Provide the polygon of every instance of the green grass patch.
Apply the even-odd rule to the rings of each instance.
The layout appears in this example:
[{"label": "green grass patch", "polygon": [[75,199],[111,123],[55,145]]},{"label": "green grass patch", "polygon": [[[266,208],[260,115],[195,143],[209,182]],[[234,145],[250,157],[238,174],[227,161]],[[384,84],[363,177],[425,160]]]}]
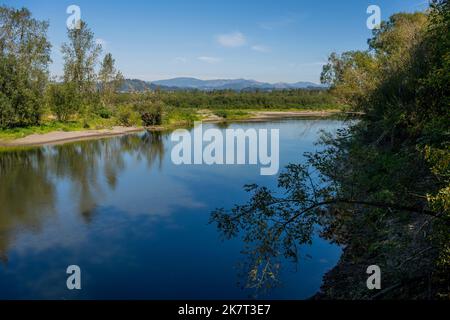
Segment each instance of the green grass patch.
[{"label": "green grass patch", "polygon": [[226,110],[217,110],[213,111],[213,114],[220,117],[225,119],[226,120],[240,120],[249,117],[250,113],[246,110],[247,111],[236,109],[228,109]]},{"label": "green grass patch", "polygon": [[190,125],[197,121],[201,120],[200,116],[197,114],[197,110],[188,108],[172,108],[166,112],[163,117],[163,125],[176,126],[185,124]]}]

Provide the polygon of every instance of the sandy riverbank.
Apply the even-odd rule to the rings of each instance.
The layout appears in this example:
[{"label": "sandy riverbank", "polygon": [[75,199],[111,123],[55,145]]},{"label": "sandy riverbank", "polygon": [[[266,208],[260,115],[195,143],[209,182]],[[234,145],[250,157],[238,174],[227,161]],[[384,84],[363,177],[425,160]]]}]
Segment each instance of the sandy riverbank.
[{"label": "sandy riverbank", "polygon": [[0,141],[0,146],[6,147],[25,146],[33,146],[49,144],[60,144],[68,142],[101,138],[126,134],[138,132],[144,130],[143,128],[133,127],[124,127],[118,126],[111,129],[88,130],[74,131],[56,131],[44,134],[34,134],[18,139]]},{"label": "sandy riverbank", "polygon": [[300,117],[327,117],[335,115],[342,112],[338,110],[329,110],[327,111],[259,111],[252,113],[249,118],[244,120],[245,121],[249,120],[250,121],[261,121],[275,119],[291,118]]},{"label": "sandy riverbank", "polygon": [[[228,119],[220,117],[216,115],[210,110],[203,110],[198,113],[202,118],[202,122],[206,123],[243,122],[261,122],[279,119],[302,118],[309,118],[307,117],[315,118],[330,117],[334,115],[342,114],[342,111],[337,110],[317,111],[249,111],[248,114],[240,118],[236,118]],[[166,127],[166,126],[161,125],[159,126],[152,126],[147,128],[148,130],[153,131],[165,131],[179,127],[179,126]]]},{"label": "sandy riverbank", "polygon": [[[29,146],[35,146],[49,144],[60,144],[68,142],[101,138],[139,132],[144,130],[144,128],[134,127],[125,127],[117,126],[110,129],[91,130],[71,131],[56,131],[44,134],[33,134],[20,139],[8,140],[0,140],[0,146],[6,147]],[[278,119],[300,117],[328,117],[339,113],[339,111],[330,110],[332,111],[262,111],[252,112],[249,116],[244,119],[231,121],[262,121],[274,119]],[[221,122],[225,120],[213,115],[211,117],[207,117],[202,121],[207,122]],[[162,130],[168,129],[161,126],[149,129]]]}]

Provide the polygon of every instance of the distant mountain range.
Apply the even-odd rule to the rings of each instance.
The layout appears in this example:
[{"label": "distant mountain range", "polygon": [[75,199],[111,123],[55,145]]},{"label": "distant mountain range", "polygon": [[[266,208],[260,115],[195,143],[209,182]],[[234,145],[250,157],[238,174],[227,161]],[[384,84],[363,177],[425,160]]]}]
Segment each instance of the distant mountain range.
[{"label": "distant mountain range", "polygon": [[261,90],[303,89],[323,89],[327,86],[317,84],[310,82],[306,82],[286,83],[282,82],[273,84],[264,82],[259,82],[254,80],[238,79],[232,79],[202,80],[194,78],[183,77],[181,78],[177,78],[148,82],[136,79],[126,79],[121,90],[121,91],[126,92],[152,90],[159,88],[162,90],[200,90],[204,91],[221,90],[251,91],[256,89]]}]

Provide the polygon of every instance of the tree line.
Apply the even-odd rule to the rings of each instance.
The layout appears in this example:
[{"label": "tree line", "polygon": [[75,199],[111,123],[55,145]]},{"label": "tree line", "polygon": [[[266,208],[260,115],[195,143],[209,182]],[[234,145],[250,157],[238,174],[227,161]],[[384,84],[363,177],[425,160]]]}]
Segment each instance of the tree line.
[{"label": "tree line", "polygon": [[115,62],[111,54],[107,53],[102,60],[99,72],[95,72],[102,49],[95,41],[93,33],[82,20],[78,28],[68,29],[68,40],[61,48],[64,60],[64,74],[62,79],[50,79],[49,69],[51,45],[48,40],[47,33],[49,25],[48,21],[40,21],[32,17],[31,12],[25,8],[17,9],[1,6],[0,12],[0,128],[6,128],[39,125],[45,112],[49,111],[60,121],[66,121],[72,116],[78,114],[86,117],[90,114],[100,114],[105,111],[114,93],[121,84],[123,78],[120,72],[115,69]]},{"label": "tree line", "polygon": [[61,47],[64,64],[63,75],[59,78],[51,77],[49,70],[51,59],[50,54],[52,46],[47,37],[49,22],[36,20],[26,8],[16,9],[0,5],[0,129],[35,126],[52,119],[61,122],[77,121],[87,128],[89,119],[110,119],[121,125],[153,125],[162,123],[164,117],[190,119],[197,109],[279,109],[292,108],[319,109],[334,108],[336,104],[335,98],[326,90],[284,90],[269,92],[259,91],[249,92],[221,91],[206,92],[200,91],[183,91],[167,92],[158,89],[142,93],[119,93],[125,78],[115,66],[115,60],[110,53],[106,53],[100,61],[103,49],[95,40],[94,34],[85,22],[81,21],[76,27],[67,29],[67,40]]},{"label": "tree line", "polygon": [[[156,90],[155,94],[164,104],[178,108],[224,109],[281,109],[294,108],[317,109],[327,108],[331,109],[336,106],[336,99],[327,90],[301,89],[284,90],[262,91],[257,90],[251,91],[219,90],[213,91],[191,90],[182,90],[172,91]],[[143,96],[143,93],[124,93],[116,97],[117,101],[123,103]]]}]

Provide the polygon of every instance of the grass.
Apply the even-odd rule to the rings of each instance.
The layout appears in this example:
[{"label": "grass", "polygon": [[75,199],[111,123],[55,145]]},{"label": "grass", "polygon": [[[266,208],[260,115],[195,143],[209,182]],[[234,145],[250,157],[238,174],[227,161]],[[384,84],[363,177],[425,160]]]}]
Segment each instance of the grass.
[{"label": "grass", "polygon": [[163,118],[163,125],[174,126],[185,125],[183,124],[190,125],[192,124],[196,121],[200,121],[201,117],[197,114],[197,110],[192,109],[188,108],[171,108],[165,115]]},{"label": "grass", "polygon": [[217,110],[213,111],[213,114],[222,118],[228,121],[233,120],[240,120],[248,118],[248,117],[252,114],[248,112],[248,110],[233,109],[230,109],[226,110]]},{"label": "grass", "polygon": [[78,131],[92,129],[99,129],[110,128],[115,124],[115,120],[111,119],[93,118],[86,122],[81,120],[66,122],[61,122],[54,120],[48,120],[44,121],[41,125],[37,126],[22,127],[16,128],[6,129],[0,130],[0,140],[12,140],[22,138],[34,134],[43,134],[56,131]]}]

